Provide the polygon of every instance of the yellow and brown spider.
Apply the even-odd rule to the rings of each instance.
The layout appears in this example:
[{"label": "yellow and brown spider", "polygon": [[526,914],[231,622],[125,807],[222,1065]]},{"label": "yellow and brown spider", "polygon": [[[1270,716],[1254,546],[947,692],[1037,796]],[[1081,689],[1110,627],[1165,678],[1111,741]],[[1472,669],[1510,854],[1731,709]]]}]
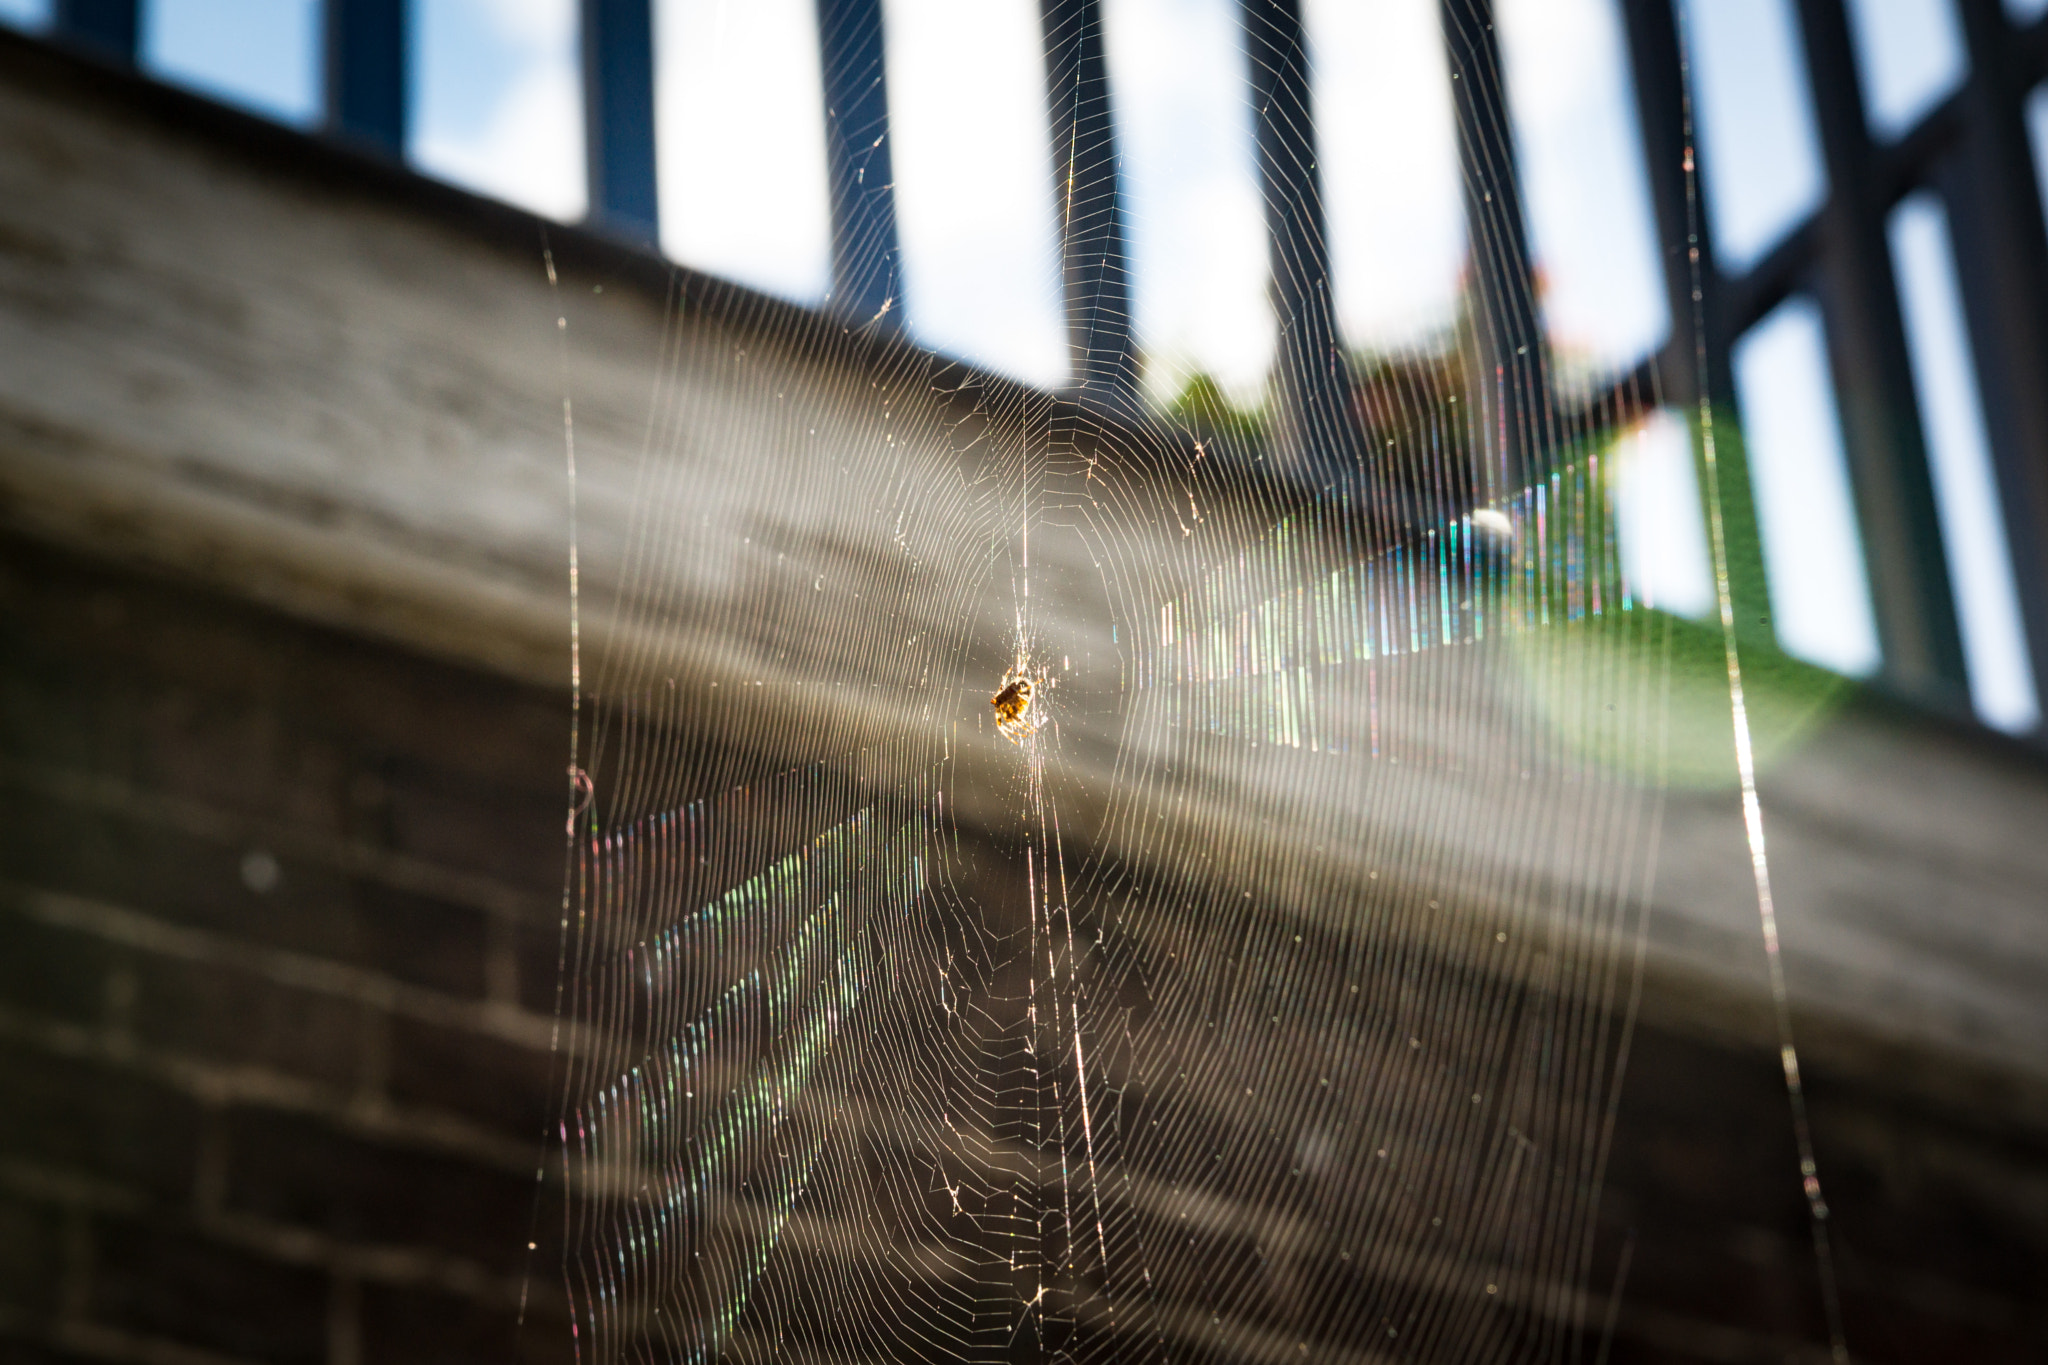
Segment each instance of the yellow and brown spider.
[{"label": "yellow and brown spider", "polygon": [[996,715],[998,732],[1018,744],[1031,733],[1035,727],[1030,713],[1035,689],[1031,678],[1020,673],[1014,673],[1005,679],[1003,686],[991,700]]}]

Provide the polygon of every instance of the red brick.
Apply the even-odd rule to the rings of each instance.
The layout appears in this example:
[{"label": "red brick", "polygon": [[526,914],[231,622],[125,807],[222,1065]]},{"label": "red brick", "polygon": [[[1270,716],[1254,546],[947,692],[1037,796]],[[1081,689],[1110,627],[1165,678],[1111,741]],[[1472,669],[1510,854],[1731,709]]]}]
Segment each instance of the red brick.
[{"label": "red brick", "polygon": [[483,995],[487,912],[346,875],[316,862],[273,851],[280,872],[275,887],[264,893],[244,884],[243,859],[250,850],[188,835],[152,822],[30,797],[0,788],[0,859],[17,878],[39,888],[101,900],[235,938],[335,960],[466,997]]},{"label": "red brick", "polygon": [[0,907],[0,1004],[34,1018],[55,1020],[75,1024],[97,1024],[106,1014],[106,983],[116,955],[103,940],[70,930],[48,926],[8,907]]},{"label": "red brick", "polygon": [[17,1042],[0,1042],[0,1149],[0,1154],[57,1170],[91,1176],[175,1203],[188,1197],[195,1174],[201,1111],[191,1098],[133,1070],[106,1063],[57,1055]]},{"label": "red brick", "polygon": [[555,1104],[555,1086],[549,1053],[478,1033],[404,1018],[390,1020],[387,1088],[393,1098],[409,1103],[452,1109],[519,1140],[537,1140]]},{"label": "red brick", "polygon": [[368,1007],[357,1000],[288,987],[238,969],[174,959],[141,956],[133,962],[136,990],[130,1016],[132,1033],[142,1046],[227,1064],[263,1066],[346,1090],[355,1088],[361,1073],[363,1020]]},{"label": "red brick", "polygon": [[501,1304],[487,1305],[424,1289],[366,1285],[362,1289],[360,1325],[363,1360],[387,1365],[433,1365],[460,1360],[510,1362],[514,1365],[565,1365],[576,1358],[565,1318],[552,1304],[561,1296],[546,1280],[553,1271],[543,1267],[535,1272],[543,1287],[530,1304],[524,1328],[519,1325],[515,1307]]},{"label": "red brick", "polygon": [[58,1303],[66,1263],[63,1224],[66,1212],[58,1206],[28,1202],[0,1195],[0,1320],[14,1318],[36,1323],[46,1320]]},{"label": "red brick", "polygon": [[321,1271],[272,1260],[165,1220],[100,1218],[92,1225],[92,1272],[88,1320],[136,1334],[277,1365],[312,1364],[325,1360],[329,1313],[329,1286]]},{"label": "red brick", "polygon": [[480,1262],[501,1272],[518,1268],[524,1256],[534,1189],[533,1179],[447,1153],[351,1136],[306,1116],[241,1109],[230,1115],[226,1204],[230,1210],[276,1223],[315,1230],[347,1242],[435,1248]]}]

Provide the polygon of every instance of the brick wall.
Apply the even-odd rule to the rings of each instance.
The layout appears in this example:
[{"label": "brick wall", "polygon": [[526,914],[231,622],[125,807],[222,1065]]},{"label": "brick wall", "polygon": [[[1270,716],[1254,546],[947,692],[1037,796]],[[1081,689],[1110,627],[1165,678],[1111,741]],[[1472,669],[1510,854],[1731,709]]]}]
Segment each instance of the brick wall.
[{"label": "brick wall", "polygon": [[[564,698],[16,539],[0,538],[0,1361],[371,1363],[551,1360],[568,1357],[551,1207],[541,1208],[527,1332],[515,1333],[550,1085],[566,725]],[[1777,1062],[1750,1004],[1689,1000],[1652,981],[1620,1113],[1578,1339],[1592,1361],[1627,1253],[1608,1362],[1811,1359],[1822,1336],[1811,1249]],[[1814,1131],[1830,1190],[1851,1342],[1858,1360],[2016,1362],[2048,1359],[2048,1111],[2038,1086],[1807,1024]]]},{"label": "brick wall", "polygon": [[[557,935],[567,711],[562,698],[371,646],[221,600],[8,542],[0,556],[0,1095],[0,1359],[68,1359],[323,1362],[551,1358],[546,1331],[513,1338],[546,1104]],[[538,1262],[532,1312],[558,1323],[561,1299],[553,1260]]]}]

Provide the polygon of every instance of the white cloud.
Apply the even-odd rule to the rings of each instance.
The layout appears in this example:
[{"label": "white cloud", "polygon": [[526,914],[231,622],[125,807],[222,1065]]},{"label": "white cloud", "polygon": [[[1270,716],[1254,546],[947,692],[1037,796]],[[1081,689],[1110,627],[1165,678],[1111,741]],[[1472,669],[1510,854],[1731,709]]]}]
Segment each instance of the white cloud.
[{"label": "white cloud", "polygon": [[1129,213],[1137,340],[1148,362],[1148,386],[1169,388],[1190,369],[1213,374],[1236,402],[1251,402],[1261,396],[1278,335],[1267,295],[1268,272],[1263,207],[1258,181],[1247,63],[1240,34],[1240,6],[1233,0],[1105,0],[1106,44]]},{"label": "white cloud", "polygon": [[1653,212],[1650,204],[1629,64],[1616,0],[1501,0],[1496,9],[1535,262],[1544,286],[1541,301],[1544,321],[1565,378],[1606,374],[1633,363],[1656,347],[1668,333],[1669,317]]},{"label": "white cloud", "polygon": [[1038,8],[1033,0],[981,0],[966,6],[949,0],[887,0],[887,64],[897,216],[904,257],[907,323],[921,341],[1043,386],[1059,386],[1070,373],[1059,273],[1047,93]]},{"label": "white cloud", "polygon": [[474,190],[565,221],[581,217],[586,208],[583,115],[575,0],[431,0],[414,5],[415,105],[408,155],[422,169]]},{"label": "white cloud", "polygon": [[1617,442],[1612,453],[1615,508],[1624,572],[1634,594],[1641,603],[1698,619],[1710,615],[1717,606],[1706,527],[1689,431],[1683,418],[1662,408]]},{"label": "white cloud", "polygon": [[576,41],[578,30],[577,9],[573,1],[555,0],[468,0],[505,40],[535,49],[558,50]]},{"label": "white cloud", "polygon": [[663,249],[682,262],[801,302],[820,302],[830,287],[830,232],[823,107],[815,12],[812,0],[663,0],[656,8],[657,155]]},{"label": "white cloud", "polygon": [[587,204],[584,170],[581,88],[574,71],[557,64],[528,68],[495,105],[479,134],[465,138],[423,132],[413,145],[413,158],[425,169],[464,186],[566,222],[582,217]]},{"label": "white cloud", "polygon": [[1380,352],[1415,345],[1448,330],[1454,319],[1466,244],[1455,129],[1437,0],[1388,0],[1367,6],[1350,0],[1310,0],[1303,14],[1311,43],[1321,171],[1328,220],[1333,285],[1342,332],[1351,345]]}]

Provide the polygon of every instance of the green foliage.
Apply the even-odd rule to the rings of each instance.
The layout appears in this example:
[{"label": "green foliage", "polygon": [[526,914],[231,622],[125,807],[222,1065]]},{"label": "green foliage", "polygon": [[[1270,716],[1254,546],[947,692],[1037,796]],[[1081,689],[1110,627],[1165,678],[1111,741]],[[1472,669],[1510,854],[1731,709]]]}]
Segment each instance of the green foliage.
[{"label": "green foliage", "polygon": [[1167,416],[1204,438],[1219,438],[1240,444],[1248,449],[1258,447],[1266,438],[1269,402],[1263,401],[1256,407],[1247,409],[1232,404],[1214,377],[1205,372],[1195,372],[1167,406]]},{"label": "green foliage", "polygon": [[[1730,789],[1738,784],[1727,654],[1718,621],[1701,622],[1641,607],[1526,633],[1516,640],[1515,658],[1537,707],[1572,752],[1650,785],[1662,780],[1680,789]],[[1765,641],[1743,640],[1739,659],[1752,746],[1760,773],[1797,750],[1858,688],[1852,680],[1795,659]]]}]

